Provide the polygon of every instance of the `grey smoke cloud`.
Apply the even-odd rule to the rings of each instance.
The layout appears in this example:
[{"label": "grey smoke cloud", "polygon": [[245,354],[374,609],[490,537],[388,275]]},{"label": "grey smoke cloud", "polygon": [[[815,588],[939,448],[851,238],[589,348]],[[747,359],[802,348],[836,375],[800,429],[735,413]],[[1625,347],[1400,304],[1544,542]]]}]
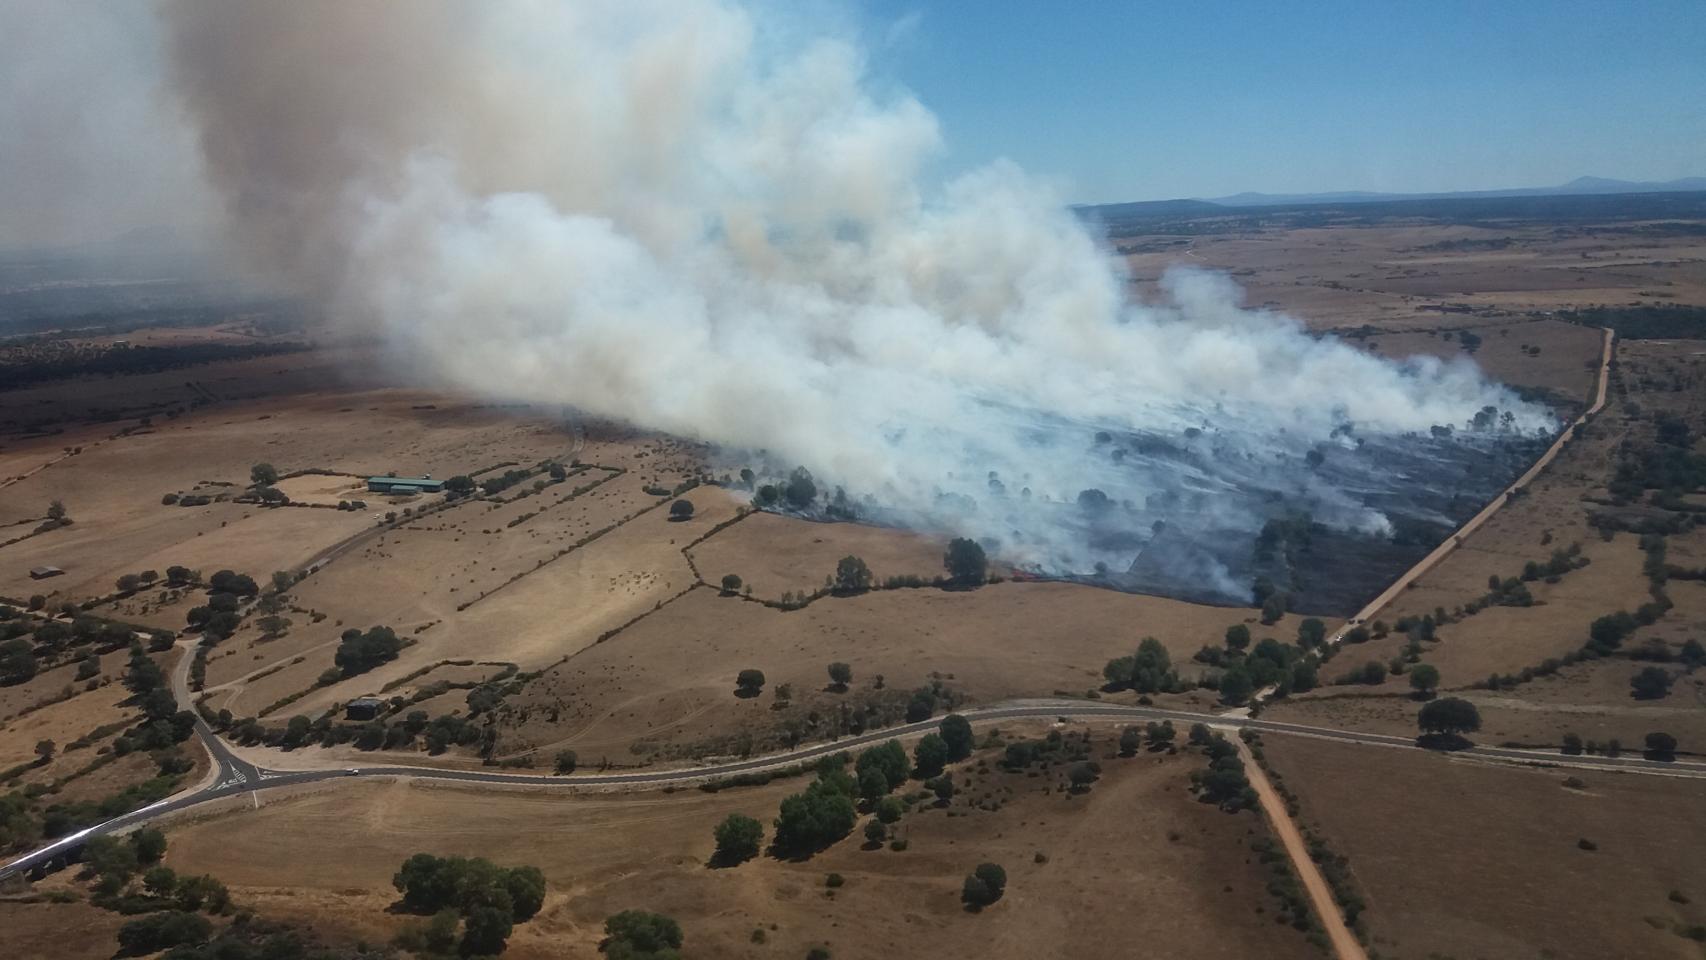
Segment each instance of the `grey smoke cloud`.
[{"label": "grey smoke cloud", "polygon": [[[1340,528],[1381,534],[1403,482],[1358,466],[1359,442],[1463,425],[1487,405],[1512,412],[1507,430],[1548,431],[1552,418],[1486,381],[1470,363],[1388,363],[1332,339],[1313,338],[1284,314],[1242,309],[1233,283],[1202,271],[1169,273],[1159,303],[1130,303],[1121,267],[1043,183],[1001,161],[930,189],[919,172],[943,145],[935,117],[911,96],[870,79],[855,41],[807,32],[729,0],[593,0],[581,3],[378,3],[167,0],[161,7],[169,78],[197,129],[203,165],[245,250],[344,317],[382,329],[405,361],[440,381],[498,396],[571,406],[717,444],[733,459],[762,450],[777,464],[803,463],[889,520],[991,539],[1010,560],[1068,572],[1132,564],[1162,521],[1212,537],[1253,536],[1276,496]],[[1232,595],[1243,587],[1213,562],[1192,562],[1190,575]],[[1094,486],[1110,496],[1117,523],[1075,507],[1077,492]],[[1305,469],[1310,450],[1344,461],[1335,471]]]},{"label": "grey smoke cloud", "polygon": [[194,137],[162,85],[160,24],[150,4],[93,0],[0,0],[0,249],[52,247],[106,239],[125,231],[171,222],[196,231],[214,216],[213,196],[203,185]]}]

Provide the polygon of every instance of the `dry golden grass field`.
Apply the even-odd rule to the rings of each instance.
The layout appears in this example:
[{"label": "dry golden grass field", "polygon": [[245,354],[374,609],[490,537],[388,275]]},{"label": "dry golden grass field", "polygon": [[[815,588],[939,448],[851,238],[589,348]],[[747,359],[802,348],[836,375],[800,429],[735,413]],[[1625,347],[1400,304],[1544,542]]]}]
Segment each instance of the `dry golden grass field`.
[{"label": "dry golden grass field", "polygon": [[[505,957],[595,957],[603,918],[628,906],[659,910],[682,922],[687,955],[698,957],[796,957],[824,944],[838,957],[1119,956],[1136,944],[1154,955],[1183,958],[1319,957],[1299,932],[1273,923],[1274,903],[1248,844],[1266,832],[1256,813],[1226,814],[1190,798],[1185,783],[1194,755],[1103,759],[1104,775],[1085,796],[1068,796],[1054,778],[978,770],[975,758],[954,774],[967,788],[948,810],[920,807],[897,824],[907,850],[867,849],[857,833],[808,860],[792,862],[765,856],[733,868],[710,869],[711,827],[732,811],[769,821],[781,797],[804,786],[800,779],[719,792],[577,797],[523,792],[490,793],[378,780],[266,801],[259,810],[231,810],[173,827],[167,863],[182,872],[216,871],[242,900],[273,916],[338,925],[373,942],[387,939],[407,919],[385,913],[396,897],[389,880],[400,861],[422,848],[540,866],[551,890],[540,916],[517,927]],[[981,914],[966,913],[957,899],[964,874],[983,860],[1001,863],[1009,874],[1007,897]],[[980,810],[959,798],[986,794],[1001,801],[995,811]],[[276,836],[297,837],[286,864],[274,857]],[[1099,752],[1109,753],[1114,732],[1098,730]],[[846,878],[838,890],[824,887],[831,872]],[[1214,916],[1212,935],[1201,925]]]},{"label": "dry golden grass field", "polygon": [[[1706,783],[1596,771],[1532,770],[1487,765],[1437,755],[1271,736],[1263,739],[1268,760],[1301,802],[1301,820],[1317,830],[1337,854],[1348,856],[1353,877],[1369,906],[1365,915],[1378,955],[1395,960],[1441,957],[1582,960],[1697,957],[1700,946],[1672,929],[1706,923],[1706,863],[1697,856],[1698,838],[1706,834]],[[1579,774],[1580,787],[1563,783],[1573,773]]]},{"label": "dry golden grass field", "polygon": [[[311,350],[127,377],[87,378],[0,392],[0,603],[72,607],[137,626],[183,631],[206,586],[116,592],[120,576],[171,567],[293,577],[270,633],[255,611],[206,657],[202,705],[281,730],[292,716],[339,718],[355,696],[401,698],[391,722],[412,711],[471,722],[489,741],[491,758],[549,769],[557,752],[575,750],[583,767],[672,765],[748,753],[899,719],[917,689],[933,689],[938,710],[1060,694],[1135,703],[1134,692],[1101,692],[1103,664],[1155,636],[1187,682],[1208,672],[1190,657],[1240,622],[1260,638],[1295,639],[1299,615],[1260,625],[1257,610],[1119,593],[1082,584],[1007,580],[973,589],[889,588],[782,609],[781,598],[819,590],[842,556],[861,556],[877,577],[942,575],[945,536],[748,512],[749,492],[702,481],[740,470],[700,444],[550,410],[411,386],[375,347],[323,339]],[[836,957],[1322,957],[1300,934],[1276,922],[1267,869],[1249,847],[1267,831],[1255,813],[1222,814],[1189,795],[1195,753],[1111,759],[1113,730],[1099,728],[1104,774],[1087,796],[1069,797],[1051,780],[962,768],[968,803],[906,814],[906,851],[861,849],[856,835],[809,860],[708,869],[712,825],[734,810],[769,820],[801,779],[723,791],[590,795],[449,787],[356,778],[229,802],[172,823],[170,866],[225,879],[244,906],[345,942],[386,943],[408,919],[390,912],[392,871],[417,850],[539,865],[551,884],[544,912],[516,930],[507,957],[594,957],[604,917],[633,906],[680,919],[691,957],[796,957],[826,944]],[[1417,753],[1269,736],[1265,751],[1311,825],[1352,862],[1380,958],[1699,957],[1699,947],[1672,930],[1705,921],[1706,881],[1694,852],[1706,836],[1700,784],[1593,772],[1566,790],[1563,772],[1512,771]],[[1664,413],[1706,434],[1706,341],[1619,341],[1609,404],[1540,477],[1376,617],[1384,621],[1446,613],[1414,655],[1481,710],[1480,743],[1556,744],[1565,732],[1634,751],[1649,731],[1672,732],[1686,753],[1706,754],[1706,675],[1678,659],[1687,640],[1706,640],[1706,580],[1671,578],[1664,613],[1632,631],[1616,654],[1521,679],[1524,670],[1581,650],[1592,620],[1651,600],[1645,528],[1682,510],[1612,490],[1630,441],[1648,443]],[[1519,223],[1472,227],[1390,221],[1378,225],[1155,238],[1126,257],[1139,296],[1173,263],[1230,271],[1252,305],[1275,308],[1386,356],[1460,356],[1574,417],[1593,391],[1601,333],[1550,314],[1591,304],[1706,303],[1706,241]],[[17,768],[2,790],[53,789],[44,802],[92,805],[155,775],[147,753],[115,757],[114,742],[142,709],[119,682],[129,655],[118,647],[82,682],[69,660],[0,691],[0,769]],[[1374,686],[1331,684],[1350,668],[1404,659],[1408,640],[1395,631],[1345,648],[1321,669],[1322,689],[1264,705],[1266,718],[1410,735],[1418,706],[1401,674]],[[117,913],[0,898],[0,955],[112,957]],[[419,739],[396,751],[242,746],[241,755],[276,770],[392,762],[480,765],[476,745],[429,757]],[[460,500],[368,494],[368,475],[494,478],[539,469],[507,490]],[[388,625],[407,643],[395,659],[347,678],[333,667],[341,633]],[[1573,547],[1586,565],[1524,582],[1533,603],[1458,614],[1501,580]],[[1007,898],[979,916],[960,909],[959,882],[982,859],[1003,862],[1012,878]],[[1706,568],[1706,528],[1685,525],[1663,536],[1671,565]],[[138,342],[252,341],[254,332],[236,318],[214,329],[139,333]],[[275,465],[290,507],[237,502],[259,462]],[[1675,679],[1665,697],[1634,700],[1629,677],[1654,663]],[[1212,690],[1154,696],[1157,705],[1206,712],[1225,709]],[[736,674],[751,667],[766,675],[760,696],[736,696]],[[501,704],[476,717],[468,694],[482,682]],[[74,522],[32,534],[57,499]],[[851,665],[849,689],[829,689],[828,663]],[[676,492],[695,506],[691,520],[670,519]],[[29,767],[40,739],[57,742],[52,760]],[[165,504],[167,494],[212,497],[205,507]],[[83,890],[67,870],[40,889]],[[66,574],[38,581],[28,571],[46,563]],[[733,596],[718,590],[726,573],[744,582]]]}]

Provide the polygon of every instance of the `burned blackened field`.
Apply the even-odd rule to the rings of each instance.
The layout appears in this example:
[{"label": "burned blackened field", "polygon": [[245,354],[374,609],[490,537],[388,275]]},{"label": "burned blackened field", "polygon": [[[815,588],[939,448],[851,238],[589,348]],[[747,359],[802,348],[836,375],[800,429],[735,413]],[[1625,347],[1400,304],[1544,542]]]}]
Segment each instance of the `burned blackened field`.
[{"label": "burned blackened field", "polygon": [[[1274,592],[1285,595],[1289,609],[1314,614],[1348,617],[1437,545],[1504,488],[1543,451],[1548,439],[1491,432],[1373,437],[1306,459],[1303,472],[1273,471],[1232,478],[1213,493],[1163,494],[1155,518],[1109,509],[1093,529],[1095,536],[1113,538],[1151,531],[1124,570],[1110,569],[1096,579],[1114,588],[1206,602],[1258,603]],[[1384,525],[1343,523],[1351,502],[1384,520]],[[1261,517],[1259,529],[1252,535],[1248,525],[1216,522],[1228,516]]]},{"label": "burned blackened field", "polygon": [[[1174,434],[1096,429],[1094,424],[1054,422],[1047,441],[1032,432],[1026,438],[1036,463],[945,479],[929,518],[953,517],[952,533],[972,531],[992,556],[1007,561],[1021,578],[1074,580],[1115,589],[1208,603],[1244,606],[1278,595],[1289,610],[1324,616],[1349,616],[1481,509],[1542,453],[1551,438],[1545,431],[1522,432],[1491,408],[1461,429],[1361,436],[1348,425],[1315,442],[1230,429],[1190,428]],[[930,521],[876,497],[850,498],[837,491],[827,509],[789,507],[778,482],[773,496],[758,495],[759,506],[815,519],[849,519],[910,528],[929,527]]]}]

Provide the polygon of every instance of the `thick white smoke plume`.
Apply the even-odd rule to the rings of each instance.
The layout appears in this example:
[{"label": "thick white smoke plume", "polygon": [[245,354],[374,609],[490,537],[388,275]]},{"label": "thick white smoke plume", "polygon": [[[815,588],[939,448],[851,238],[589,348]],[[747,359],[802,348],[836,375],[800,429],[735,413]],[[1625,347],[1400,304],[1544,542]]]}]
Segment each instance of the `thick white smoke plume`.
[{"label": "thick white smoke plume", "polygon": [[[994,539],[1008,558],[1062,571],[1131,564],[1158,521],[1188,516],[1204,535],[1255,534],[1265,517],[1247,495],[1256,487],[1343,529],[1387,530],[1366,475],[1309,470],[1367,438],[1459,427],[1488,405],[1514,412],[1506,430],[1548,430],[1551,418],[1484,381],[1470,364],[1386,363],[1270,312],[1242,310],[1233,284],[1204,272],[1169,274],[1163,304],[1132,304],[1120,267],[1054,194],[1003,162],[926,191],[919,169],[941,146],[935,118],[911,96],[868,79],[859,48],[722,0],[375,4],[217,0],[165,4],[172,77],[199,126],[206,164],[249,248],[346,315],[379,324],[413,363],[453,384],[502,397],[561,404],[800,465],[891,519]],[[1075,499],[1084,488],[1103,489],[1137,535],[1102,539]]]}]

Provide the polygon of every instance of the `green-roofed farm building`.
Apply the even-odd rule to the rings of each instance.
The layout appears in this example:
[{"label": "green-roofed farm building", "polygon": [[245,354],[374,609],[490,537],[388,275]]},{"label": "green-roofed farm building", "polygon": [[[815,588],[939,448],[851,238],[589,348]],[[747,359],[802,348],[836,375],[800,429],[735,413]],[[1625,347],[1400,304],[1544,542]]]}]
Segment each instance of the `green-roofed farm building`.
[{"label": "green-roofed farm building", "polygon": [[444,481],[428,477],[418,478],[387,476],[376,476],[367,478],[367,489],[371,492],[387,494],[402,494],[435,493],[441,492],[444,486]]}]

